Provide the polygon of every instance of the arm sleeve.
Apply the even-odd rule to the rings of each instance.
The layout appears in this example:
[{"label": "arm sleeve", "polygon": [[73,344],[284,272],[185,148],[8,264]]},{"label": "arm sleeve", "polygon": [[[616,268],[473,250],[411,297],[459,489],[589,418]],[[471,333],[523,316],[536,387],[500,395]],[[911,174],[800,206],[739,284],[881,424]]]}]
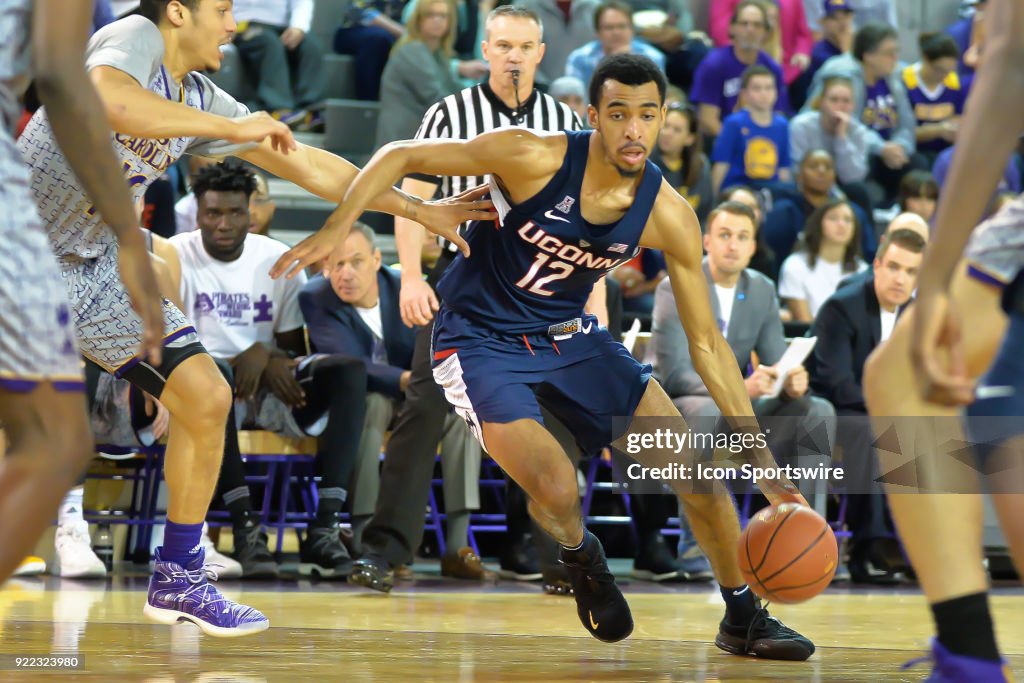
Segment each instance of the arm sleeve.
[{"label": "arm sleeve", "polygon": [[[249,115],[249,111],[247,107],[236,100],[229,94],[217,86],[207,76],[197,73],[193,73],[188,77],[193,78],[202,93],[202,101],[204,110],[210,113],[228,118],[239,118]],[[203,138],[195,138],[185,152],[194,155],[215,158],[219,158],[240,153],[257,147],[257,143],[234,144],[221,139]]]},{"label": "arm sleeve", "polygon": [[740,0],[716,0],[713,2],[709,3],[709,35],[717,46],[722,46],[730,44],[729,29],[733,13]]},{"label": "arm sleeve", "polygon": [[711,163],[722,163],[731,164],[734,158],[734,152],[737,145],[740,141],[739,131],[732,115],[728,115],[724,121],[720,135],[716,139],[712,150],[711,159]]},{"label": "arm sleeve", "polygon": [[[706,104],[722,108],[722,84],[717,72],[716,63],[711,60],[715,58],[713,50],[709,55],[704,58],[696,68],[693,85],[690,95],[691,100],[697,104]],[[722,115],[729,114],[723,110]]]},{"label": "arm sleeve", "polygon": [[807,296],[804,286],[808,268],[801,255],[793,254],[783,262],[780,275],[778,288],[780,297],[784,299],[806,300]]},{"label": "arm sleeve", "polygon": [[819,311],[813,327],[813,334],[818,337],[814,350],[814,373],[811,379],[811,384],[815,391],[830,401],[838,408],[863,408],[864,400],[861,386],[857,382],[854,370],[854,357],[853,346],[856,330],[850,319],[842,310],[840,303],[833,298],[824,303]]},{"label": "arm sleeve", "polygon": [[675,27],[682,33],[684,37],[694,29],[694,25],[693,16],[687,0],[668,0],[668,10],[669,14],[676,17]]},{"label": "arm sleeve", "polygon": [[789,128],[785,117],[779,116],[776,120],[776,128],[779,141],[779,160],[778,169],[790,169],[792,165],[792,161],[789,137]]},{"label": "arm sleeve", "polygon": [[584,54],[585,45],[571,52],[567,59],[565,67],[565,75],[573,77],[585,82],[584,72],[582,62],[587,58]]},{"label": "arm sleeve", "polygon": [[415,107],[419,103],[434,103],[449,94],[438,77],[436,60],[424,43],[415,40],[400,48],[390,56],[388,65],[383,78],[397,78],[409,93],[408,104]]},{"label": "arm sleeve", "polygon": [[708,395],[708,391],[693,365],[688,346],[688,341],[680,319],[669,280],[665,277],[655,290],[655,299],[652,314],[652,345],[655,349],[654,368],[666,392],[671,397],[687,395]]},{"label": "arm sleeve", "polygon": [[308,34],[312,23],[314,7],[314,0],[291,0],[290,4],[289,25],[291,27],[299,29]]},{"label": "arm sleeve", "polygon": [[773,63],[771,69],[775,75],[778,95],[775,110],[789,116],[791,112],[788,94],[788,90],[782,69],[777,63]]},{"label": "arm sleeve", "polygon": [[813,141],[810,134],[810,124],[815,122],[814,119],[800,115],[791,119],[789,132],[790,150],[789,154],[792,164],[794,173],[798,172],[798,166],[806,153],[812,149]]},{"label": "arm sleeve", "polygon": [[793,31],[795,31],[794,44],[794,54],[804,54],[810,56],[813,49],[814,37],[809,25],[802,0],[791,0],[794,7],[793,13],[794,21]]},{"label": "arm sleeve", "polygon": [[305,271],[301,271],[298,276],[290,280],[282,278],[278,281],[280,288],[280,298],[279,313],[275,313],[274,333],[283,333],[303,327],[305,323],[299,303],[299,295],[308,280]]},{"label": "arm sleeve", "polygon": [[907,92],[902,82],[897,81],[894,91],[894,98],[896,102],[899,119],[899,125],[893,136],[893,141],[901,145],[909,156],[916,152],[916,118]]},{"label": "arm sleeve", "polygon": [[[769,291],[770,296],[768,310],[763,312],[763,320],[758,335],[755,348],[761,363],[767,365],[773,365],[780,360],[786,349],[785,335],[780,315],[778,302],[773,291]],[[770,285],[766,284],[766,289],[770,289]]]},{"label": "arm sleeve", "polygon": [[848,127],[847,137],[843,140],[835,139],[835,162],[837,179],[842,183],[860,182],[867,177],[869,170],[869,160],[871,155],[881,149],[884,142],[877,132],[869,128],[859,121],[852,119]]},{"label": "arm sleeve", "polygon": [[112,67],[128,74],[144,88],[149,88],[150,84],[160,68],[164,52],[163,38],[156,26],[146,18],[139,16],[133,16],[106,26],[95,33],[87,44],[85,64],[87,72],[102,65]]},{"label": "arm sleeve", "polygon": [[[429,139],[445,139],[450,138],[451,130],[449,119],[449,113],[446,101],[442,99],[429,108],[423,118],[414,138],[418,140]],[[442,184],[440,176],[418,173],[411,173],[409,177],[438,185]]]}]

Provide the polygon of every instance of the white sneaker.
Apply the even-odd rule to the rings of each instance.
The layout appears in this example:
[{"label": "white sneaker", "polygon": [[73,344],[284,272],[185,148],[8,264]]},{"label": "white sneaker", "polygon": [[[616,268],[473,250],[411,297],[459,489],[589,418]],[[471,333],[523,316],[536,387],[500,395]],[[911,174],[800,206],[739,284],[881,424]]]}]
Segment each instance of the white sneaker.
[{"label": "white sneaker", "polygon": [[105,577],[107,572],[104,564],[92,549],[88,523],[83,520],[68,523],[57,528],[55,539],[55,546],[56,550],[54,574],[63,577],[72,578]]},{"label": "white sneaker", "polygon": [[226,579],[241,578],[243,574],[242,566],[239,562],[217,551],[215,546],[208,534],[208,525],[204,523],[201,544],[205,552],[205,566],[211,568],[216,572],[218,579]]}]

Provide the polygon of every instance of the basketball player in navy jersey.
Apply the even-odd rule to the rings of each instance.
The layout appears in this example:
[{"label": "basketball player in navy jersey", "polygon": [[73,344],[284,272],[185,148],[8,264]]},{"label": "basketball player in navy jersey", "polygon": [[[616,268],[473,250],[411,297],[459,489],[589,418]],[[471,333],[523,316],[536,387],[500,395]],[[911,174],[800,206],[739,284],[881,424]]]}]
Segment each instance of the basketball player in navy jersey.
[{"label": "basketball player in navy jersey", "polygon": [[[962,449],[962,434],[934,435],[966,405],[965,431],[972,444],[994,444],[995,448],[977,448],[978,466],[994,494],[993,499],[1017,572],[1024,576],[1024,479],[1020,468],[1024,451],[1024,258],[1024,197],[1017,198],[975,229],[1024,127],[1024,1],[990,0],[986,9],[985,58],[972,89],[970,104],[961,123],[953,163],[937,210],[934,234],[919,276],[915,306],[899,321],[890,338],[869,359],[864,372],[865,397],[880,434],[895,425],[902,454],[899,465],[912,455],[926,487],[921,493],[895,486],[888,492],[892,515],[931,609],[938,634],[930,647],[935,669],[927,680],[939,683],[992,683],[1013,680],[998,651],[988,600],[988,578],[983,563],[984,502],[978,493],[951,493],[979,483],[964,480],[963,470],[955,470],[956,482],[935,465],[942,448]],[[916,382],[919,392],[908,395],[905,387]],[[910,421],[892,421],[892,416],[913,416]],[[921,422],[930,416],[948,419]]]},{"label": "basketball player in navy jersey", "polygon": [[[682,418],[658,383],[583,308],[595,280],[643,247],[663,250],[696,367],[731,426],[748,434],[758,430],[736,361],[713,318],[701,264],[701,231],[694,212],[648,159],[664,119],[665,75],[648,59],[635,55],[608,56],[597,68],[590,86],[590,132],[538,133],[520,129],[498,130],[467,141],[402,141],[385,146],[359,175],[324,228],[282,257],[271,272],[274,276],[291,273],[333,249],[369,201],[407,173],[489,177],[492,196],[500,221],[475,223],[469,230],[470,257],[459,256],[437,285],[443,301],[433,331],[434,375],[447,397],[494,458],[530,495],[530,513],[561,545],[561,560],[569,570],[581,623],[596,638],[610,643],[627,637],[634,627],[629,609],[610,572],[600,542],[583,525],[574,468],[553,437],[541,426],[540,403],[570,427],[583,449],[591,452],[625,437],[627,422],[613,417],[672,416],[683,429]],[[713,566],[727,606],[715,644],[730,653],[803,661],[815,651],[810,641],[767,614],[744,584],[735,557],[740,528],[731,498],[719,481],[713,495],[692,494],[682,482],[676,482],[695,534]],[[772,502],[804,501],[790,481],[760,482]],[[637,456],[645,466],[663,466],[680,456],[654,449]],[[765,448],[753,454],[763,464],[775,462]]]}]

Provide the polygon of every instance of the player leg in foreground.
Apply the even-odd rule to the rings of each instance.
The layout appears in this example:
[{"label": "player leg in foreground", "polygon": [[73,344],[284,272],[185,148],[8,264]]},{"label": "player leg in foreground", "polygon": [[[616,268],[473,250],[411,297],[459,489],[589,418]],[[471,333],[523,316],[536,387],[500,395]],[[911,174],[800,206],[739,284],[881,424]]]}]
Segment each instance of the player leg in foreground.
[{"label": "player leg in foreground", "polygon": [[[988,603],[988,580],[983,563],[983,495],[975,492],[945,493],[911,492],[904,486],[888,485],[888,497],[893,519],[933,614],[938,634],[931,647],[938,681],[1010,681],[1002,666]],[[898,323],[890,339],[873,354],[865,368],[864,383],[866,400],[879,436],[895,425],[899,452],[884,443],[878,448],[885,472],[913,457],[935,464],[956,462],[949,453],[961,449],[965,437],[956,407],[933,403],[901,387],[914,386],[916,379],[910,359],[910,338],[915,310],[911,309]],[[985,330],[985,334],[965,335],[964,359],[969,377],[980,378],[996,356],[1008,322],[1000,307],[1001,288],[968,275],[966,266],[962,266],[953,282],[950,293],[965,315],[964,324],[966,330]],[[1006,482],[1005,493],[992,496],[1019,571],[1024,568],[1024,497],[1020,483]],[[925,491],[955,490],[941,471],[932,471],[930,480],[917,483]],[[999,415],[984,399],[975,407],[986,415]],[[965,482],[963,491],[978,490],[981,481]],[[1010,378],[992,376],[994,384],[1007,384]],[[1016,350],[1003,348],[1019,358],[1020,339]],[[952,476],[963,477],[962,468]]]}]

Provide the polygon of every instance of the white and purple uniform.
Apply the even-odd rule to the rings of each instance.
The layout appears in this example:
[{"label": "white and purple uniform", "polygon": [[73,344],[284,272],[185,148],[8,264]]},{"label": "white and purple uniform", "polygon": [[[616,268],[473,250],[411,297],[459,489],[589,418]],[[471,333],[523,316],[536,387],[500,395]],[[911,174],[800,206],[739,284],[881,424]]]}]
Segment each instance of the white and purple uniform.
[{"label": "white and purple uniform", "polygon": [[82,390],[84,385],[65,289],[29,190],[30,174],[18,153],[13,137],[14,128],[21,112],[19,100],[30,79],[30,23],[33,0],[0,0],[0,205],[4,208],[0,222],[0,241],[4,245],[0,268],[0,388],[10,391],[30,391],[40,382],[49,381],[59,390]]},{"label": "white and purple uniform", "polygon": [[[108,370],[122,374],[139,362],[135,355],[141,339],[142,325],[132,306],[118,274],[118,250],[115,235],[99,216],[57,145],[46,113],[42,108],[31,120],[17,146],[31,170],[31,190],[55,252],[73,309],[78,341],[84,354]],[[104,27],[91,38],[86,51],[86,69],[108,66],[120,70],[157,95],[197,109],[232,118],[248,115],[248,110],[202,75],[190,72],[178,85],[163,65],[164,43],[158,28],[145,17],[131,16]],[[142,139],[114,133],[113,145],[135,200],[143,196],[148,186],[163,174],[167,168],[185,154],[218,157],[246,148],[218,140],[191,138]],[[198,340],[193,324],[170,302],[164,301],[165,345],[172,348],[195,344]]]}]

